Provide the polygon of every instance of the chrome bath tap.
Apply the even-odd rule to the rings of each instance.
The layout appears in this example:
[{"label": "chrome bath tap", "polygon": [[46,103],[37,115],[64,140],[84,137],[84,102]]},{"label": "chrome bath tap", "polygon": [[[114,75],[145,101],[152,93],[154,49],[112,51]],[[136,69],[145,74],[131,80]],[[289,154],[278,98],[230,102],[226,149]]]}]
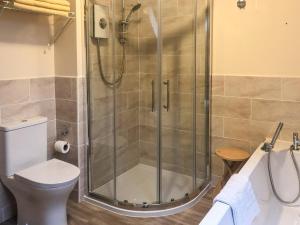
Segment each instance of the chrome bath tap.
[{"label": "chrome bath tap", "polygon": [[283,122],[280,122],[278,125],[277,129],[276,130],[270,143],[266,142],[264,144],[261,149],[267,152],[271,151],[273,149],[278,138],[283,126]]},{"label": "chrome bath tap", "polygon": [[299,138],[298,132],[294,132],[293,135],[293,145],[291,146],[291,150],[299,150],[300,141]]}]

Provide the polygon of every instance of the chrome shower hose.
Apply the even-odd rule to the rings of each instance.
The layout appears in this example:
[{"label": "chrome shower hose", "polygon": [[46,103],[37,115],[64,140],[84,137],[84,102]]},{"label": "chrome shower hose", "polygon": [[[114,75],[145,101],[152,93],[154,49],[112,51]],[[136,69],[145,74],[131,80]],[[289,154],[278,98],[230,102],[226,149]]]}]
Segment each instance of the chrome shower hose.
[{"label": "chrome shower hose", "polygon": [[281,197],[279,195],[275,187],[275,186],[272,174],[271,163],[271,154],[272,150],[271,149],[268,153],[268,171],[271,185],[272,189],[273,192],[276,198],[281,202],[285,204],[292,204],[296,202],[300,197],[300,176],[299,167],[296,160],[292,149],[290,147],[290,154],[296,171],[298,179],[298,187],[299,187],[297,196],[292,200],[290,201],[285,200]]}]

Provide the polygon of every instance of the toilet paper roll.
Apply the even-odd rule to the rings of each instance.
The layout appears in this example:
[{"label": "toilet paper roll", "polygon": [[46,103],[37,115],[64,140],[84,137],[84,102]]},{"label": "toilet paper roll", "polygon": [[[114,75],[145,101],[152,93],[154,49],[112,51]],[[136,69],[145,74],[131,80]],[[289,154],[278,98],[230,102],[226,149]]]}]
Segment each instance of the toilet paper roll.
[{"label": "toilet paper roll", "polygon": [[54,147],[56,152],[61,152],[59,153],[65,154],[69,152],[70,150],[70,144],[68,142],[64,141],[56,141]]}]

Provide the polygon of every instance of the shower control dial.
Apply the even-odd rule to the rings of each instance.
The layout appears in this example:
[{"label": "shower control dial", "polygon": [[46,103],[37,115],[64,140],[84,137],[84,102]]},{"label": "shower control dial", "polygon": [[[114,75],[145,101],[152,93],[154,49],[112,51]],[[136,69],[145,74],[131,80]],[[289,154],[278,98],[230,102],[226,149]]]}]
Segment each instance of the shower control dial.
[{"label": "shower control dial", "polygon": [[101,18],[99,21],[99,26],[103,29],[105,29],[107,26],[107,22],[105,18]]}]

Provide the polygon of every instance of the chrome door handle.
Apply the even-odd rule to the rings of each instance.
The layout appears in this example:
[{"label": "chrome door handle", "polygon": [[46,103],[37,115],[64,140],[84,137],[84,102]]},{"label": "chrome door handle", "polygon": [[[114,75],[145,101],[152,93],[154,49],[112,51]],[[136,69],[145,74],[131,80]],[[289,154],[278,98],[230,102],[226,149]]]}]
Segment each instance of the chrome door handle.
[{"label": "chrome door handle", "polygon": [[155,100],[154,85],[154,80],[151,81],[151,87],[152,85],[151,89],[152,91],[151,95],[152,103],[151,102],[152,106],[151,105],[152,108],[152,112],[156,111],[155,110]]},{"label": "chrome door handle", "polygon": [[166,105],[163,105],[163,108],[167,110],[165,111],[169,111],[169,107],[170,97],[170,91],[169,90],[170,84],[169,80],[165,81],[164,80],[163,84],[166,85],[167,91],[167,100]]}]

